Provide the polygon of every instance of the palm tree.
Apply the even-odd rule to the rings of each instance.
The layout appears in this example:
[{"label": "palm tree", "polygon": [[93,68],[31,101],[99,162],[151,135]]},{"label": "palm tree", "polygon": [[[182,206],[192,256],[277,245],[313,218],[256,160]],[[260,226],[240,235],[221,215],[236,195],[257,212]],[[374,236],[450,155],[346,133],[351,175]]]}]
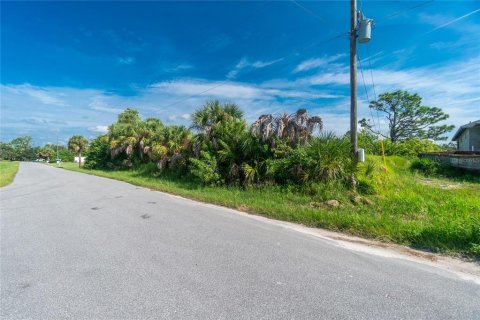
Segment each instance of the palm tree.
[{"label": "palm tree", "polygon": [[222,105],[218,100],[213,100],[207,102],[204,106],[194,112],[192,116],[192,127],[207,136],[210,136],[212,127],[217,123],[230,119],[241,121],[243,117],[243,113],[237,105],[233,103],[226,103]]},{"label": "palm tree", "polygon": [[88,140],[84,137],[80,135],[74,135],[69,139],[68,144],[68,149],[77,154],[79,161],[79,167],[81,167],[81,156],[83,151],[85,151],[88,145]]},{"label": "palm tree", "polygon": [[131,164],[131,159],[136,153],[142,162],[144,158],[144,156],[148,151],[148,141],[155,133],[163,128],[163,124],[157,119],[149,118],[144,121],[142,121],[137,110],[128,108],[118,116],[118,121],[110,126],[108,135],[109,139],[109,144],[110,156],[113,159],[123,153],[127,156],[127,162]]},{"label": "palm tree", "polygon": [[268,141],[273,142],[277,138],[284,139],[295,145],[300,142],[304,142],[310,138],[316,129],[320,132],[324,126],[321,118],[317,116],[309,117],[306,109],[299,109],[295,113],[289,114],[285,113],[278,116],[274,116],[270,114],[260,116],[251,126],[251,131],[252,135],[260,139],[264,142]]},{"label": "palm tree", "polygon": [[149,146],[145,147],[145,151],[151,159],[157,163],[157,167],[161,170],[165,168],[167,165],[171,168],[175,167],[180,163],[187,158],[187,154],[192,140],[192,134],[190,130],[184,126],[171,125],[163,128],[155,133],[148,142]]}]

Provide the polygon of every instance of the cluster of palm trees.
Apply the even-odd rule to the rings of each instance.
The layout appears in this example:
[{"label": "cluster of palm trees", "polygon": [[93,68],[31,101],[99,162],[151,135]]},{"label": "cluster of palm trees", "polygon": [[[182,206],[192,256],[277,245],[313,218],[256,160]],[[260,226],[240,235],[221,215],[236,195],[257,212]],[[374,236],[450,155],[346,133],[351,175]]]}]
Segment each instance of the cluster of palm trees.
[{"label": "cluster of palm trees", "polygon": [[[234,103],[221,103],[215,100],[208,102],[192,114],[192,123],[190,127],[175,125],[164,125],[160,120],[152,118],[142,120],[137,110],[128,108],[120,114],[117,121],[108,127],[108,133],[93,140],[87,155],[86,166],[101,168],[115,167],[120,168],[134,168],[154,163],[158,172],[173,172],[180,176],[196,179],[206,184],[256,184],[294,181],[299,182],[315,179],[303,173],[318,170],[329,164],[319,158],[324,152],[317,152],[311,148],[323,148],[318,144],[325,138],[320,135],[323,126],[322,119],[317,116],[309,116],[305,108],[291,114],[271,115],[262,115],[249,127],[244,119],[242,110]],[[75,135],[68,144],[79,156],[85,151],[86,141]],[[344,157],[334,164],[343,167],[342,160],[349,162],[348,146]],[[330,134],[328,140],[335,139]],[[331,175],[323,174],[325,178]]]}]

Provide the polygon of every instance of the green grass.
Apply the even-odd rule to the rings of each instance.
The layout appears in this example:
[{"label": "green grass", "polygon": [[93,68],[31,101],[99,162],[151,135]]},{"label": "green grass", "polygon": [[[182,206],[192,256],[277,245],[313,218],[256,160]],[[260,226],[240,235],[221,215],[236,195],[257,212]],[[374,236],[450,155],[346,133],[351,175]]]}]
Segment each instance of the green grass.
[{"label": "green grass", "polygon": [[[350,200],[356,195],[344,188],[334,185],[319,185],[299,190],[293,187],[267,187],[259,188],[219,187],[206,187],[187,181],[160,176],[153,176],[140,171],[110,171],[79,169],[77,164],[63,163],[62,168],[125,181],[129,183],[202,201],[242,210],[276,219],[345,232],[350,234],[402,244],[431,251],[464,256],[476,259],[480,259],[480,184],[476,182],[466,182],[434,178],[426,178],[410,171],[410,161],[400,157],[389,157],[387,161],[388,171],[384,172],[381,157],[369,156],[371,174],[365,175],[366,164],[361,164],[359,179],[362,183],[362,190],[370,191],[371,195],[363,195],[371,203],[355,204]],[[330,199],[336,199],[342,204],[338,207],[330,207],[321,203]]]},{"label": "green grass", "polygon": [[15,176],[18,170],[19,164],[17,161],[0,161],[0,187],[3,187],[13,182]]}]

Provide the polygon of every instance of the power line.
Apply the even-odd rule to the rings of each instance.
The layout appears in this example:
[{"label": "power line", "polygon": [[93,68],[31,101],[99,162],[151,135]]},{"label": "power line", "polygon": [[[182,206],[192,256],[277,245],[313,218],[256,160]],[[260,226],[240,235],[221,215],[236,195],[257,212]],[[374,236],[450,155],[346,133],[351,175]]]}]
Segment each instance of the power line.
[{"label": "power line", "polygon": [[[370,46],[368,42],[367,44],[367,48],[368,60],[371,78],[372,86],[374,94],[375,100],[376,101],[378,101],[378,97],[376,91],[374,79],[373,74],[373,70],[371,62],[371,58],[372,56],[370,52]],[[380,122],[379,113],[378,109],[376,109],[377,120],[378,126],[378,131],[380,135],[381,127]]]},{"label": "power line", "polygon": [[[230,83],[229,79],[225,79],[219,83],[198,93],[189,96],[161,107],[162,108],[167,108],[178,104],[191,99],[202,95],[217,88]],[[326,39],[320,40],[322,41],[315,42],[301,49],[302,50],[306,50],[312,47],[335,40],[339,38],[344,36],[346,34],[343,32],[336,35]],[[297,55],[296,51],[286,55],[275,60],[284,60],[291,56],[295,56]],[[260,68],[244,73],[244,75],[248,75],[260,70]],[[301,100],[303,99],[298,99]]]},{"label": "power line", "polygon": [[[227,78],[219,83],[198,93],[189,96],[177,101],[175,101],[167,105],[161,108],[167,108],[178,104],[196,97],[200,96],[221,86],[225,85],[230,82]],[[416,5],[412,6],[400,11],[395,12],[389,15],[382,17],[381,19],[387,20],[404,12],[415,9],[428,4],[436,0],[429,0]],[[306,50],[317,45],[329,42],[342,37],[348,35],[347,31],[338,34],[329,38],[313,43],[301,49],[302,50]],[[327,21],[314,13],[314,12],[298,3],[296,0],[289,0],[303,10],[323,23]],[[284,60],[289,57],[297,54],[294,52],[275,60]],[[246,75],[251,74],[261,69],[259,68],[245,73],[243,74]],[[374,90],[375,93],[375,86],[373,82],[373,75],[371,72],[371,76]],[[308,101],[309,100],[299,99],[300,100]],[[378,117],[378,110],[377,112],[377,119]],[[370,70],[372,72],[371,67]],[[375,95],[376,98],[376,92]]]},{"label": "power line", "polygon": [[323,18],[314,13],[313,11],[307,8],[299,3],[295,0],[290,0],[291,2],[313,17],[317,20],[323,23],[324,23],[328,22]]},{"label": "power line", "polygon": [[419,8],[434,2],[436,0],[427,0],[429,1],[425,1],[419,4],[414,5],[398,11],[392,13],[379,18],[379,20],[375,20],[376,23],[382,22],[386,20],[388,20],[405,12]]},{"label": "power line", "polygon": [[[361,75],[364,88],[367,99],[367,100],[370,104],[370,101],[364,77],[363,69],[360,57],[358,54],[358,58],[357,58]],[[368,107],[371,118],[372,119],[374,128],[377,132],[377,134],[380,134],[380,128],[377,128],[374,117],[372,111],[370,107]]]}]

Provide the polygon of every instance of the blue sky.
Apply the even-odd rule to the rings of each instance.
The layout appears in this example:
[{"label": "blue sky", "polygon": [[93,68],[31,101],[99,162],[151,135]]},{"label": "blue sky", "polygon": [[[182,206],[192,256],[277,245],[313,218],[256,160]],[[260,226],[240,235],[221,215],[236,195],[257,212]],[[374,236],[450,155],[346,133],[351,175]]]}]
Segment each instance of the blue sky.
[{"label": "blue sky", "polygon": [[[82,134],[90,138],[102,133],[122,109],[133,106],[145,117],[157,117],[166,123],[189,124],[190,113],[211,98],[236,102],[245,112],[249,123],[263,113],[291,112],[299,108],[305,108],[324,119],[326,129],[342,134],[348,129],[349,103],[348,49],[349,1],[213,2],[6,2],[1,1],[1,141],[7,141],[18,135],[32,135],[36,144],[55,142],[57,134],[63,143],[73,134]],[[358,46],[365,83],[365,88],[359,71],[359,118],[369,117],[367,94],[370,100],[377,94],[391,90],[404,89],[421,94],[426,105],[442,107],[451,117],[449,122],[458,126],[480,117],[480,1],[368,1],[357,3],[367,17],[376,20],[370,44]],[[386,130],[386,123],[381,121],[382,130]]]}]

